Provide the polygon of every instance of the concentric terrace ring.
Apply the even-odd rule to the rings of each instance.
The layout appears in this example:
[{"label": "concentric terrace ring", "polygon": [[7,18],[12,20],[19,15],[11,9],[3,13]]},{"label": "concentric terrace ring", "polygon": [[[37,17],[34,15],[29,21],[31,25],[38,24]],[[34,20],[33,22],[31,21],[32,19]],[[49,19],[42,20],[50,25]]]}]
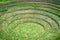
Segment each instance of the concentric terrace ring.
[{"label": "concentric terrace ring", "polygon": [[[1,18],[0,24],[0,28],[1,26],[0,31],[0,36],[1,34],[0,39],[5,40],[3,39],[8,40],[30,40],[28,39],[33,40],[55,40],[55,39],[60,32],[60,13],[59,15],[60,11],[60,8],[59,10],[60,6],[59,5],[47,3],[40,2],[36,3],[37,2],[31,3],[33,2],[21,3],[17,3],[11,2],[13,3],[7,3],[9,4],[5,3],[5,8],[4,8],[1,10],[0,11],[2,11],[6,9],[8,10],[6,12],[2,12],[0,15],[0,20]],[[5,35],[7,36],[4,36]]]}]

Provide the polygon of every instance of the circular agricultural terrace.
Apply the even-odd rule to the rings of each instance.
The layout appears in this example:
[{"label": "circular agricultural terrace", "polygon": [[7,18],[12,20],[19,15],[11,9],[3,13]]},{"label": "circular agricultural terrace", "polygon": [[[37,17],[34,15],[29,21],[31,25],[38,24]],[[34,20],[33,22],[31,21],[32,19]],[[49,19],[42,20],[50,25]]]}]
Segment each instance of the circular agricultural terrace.
[{"label": "circular agricultural terrace", "polygon": [[9,3],[4,3],[3,2],[4,6],[1,6],[2,10],[0,10],[1,14],[0,12],[0,40],[60,40],[58,38],[60,37],[59,33],[60,35],[60,5],[52,4],[54,3],[40,2],[7,2]]}]

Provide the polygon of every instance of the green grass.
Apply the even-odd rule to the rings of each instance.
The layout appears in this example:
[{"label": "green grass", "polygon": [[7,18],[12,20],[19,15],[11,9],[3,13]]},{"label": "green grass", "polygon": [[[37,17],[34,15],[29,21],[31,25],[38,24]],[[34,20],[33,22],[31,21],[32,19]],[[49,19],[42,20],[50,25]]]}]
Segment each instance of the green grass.
[{"label": "green grass", "polygon": [[[0,24],[2,25],[0,26],[1,28],[0,28],[0,38],[1,40],[60,40],[60,29],[59,29],[58,24],[60,25],[60,17],[57,16],[58,15],[60,16],[60,12],[56,10],[52,9],[50,7],[49,8],[41,7],[43,4],[40,3],[39,4],[36,4],[36,5],[32,3],[31,5],[30,3],[16,3],[15,4],[13,3],[13,5],[15,5],[16,7],[9,7],[8,5],[6,5],[2,7],[1,5],[2,8],[1,9],[2,11],[0,12],[0,15],[2,15],[2,16],[0,16]],[[6,13],[6,12],[13,11],[13,10],[18,10],[18,11],[15,11],[10,13]],[[3,9],[3,7],[8,8],[6,11]],[[49,12],[47,12],[43,10],[46,10],[49,11]],[[27,10],[27,8],[31,8]],[[55,22],[56,19],[57,23]],[[42,5],[39,7],[39,5]],[[49,13],[49,12],[52,12],[52,13]],[[57,9],[59,9],[58,7]],[[21,9],[23,9],[22,11]],[[37,10],[38,8],[39,10]],[[5,15],[4,13],[6,13]],[[52,13],[54,13],[53,15]],[[56,14],[55,16],[54,14]],[[23,10],[26,9],[26,10]],[[34,9],[32,10],[32,9]],[[14,16],[14,15],[16,15]],[[51,18],[53,18],[51,19]],[[59,23],[57,24],[57,23]],[[19,5],[20,4],[20,5]],[[55,5],[54,5],[55,6]],[[52,7],[53,7],[53,6]],[[4,15],[3,14],[4,14]],[[54,19],[54,20],[53,19]]]}]

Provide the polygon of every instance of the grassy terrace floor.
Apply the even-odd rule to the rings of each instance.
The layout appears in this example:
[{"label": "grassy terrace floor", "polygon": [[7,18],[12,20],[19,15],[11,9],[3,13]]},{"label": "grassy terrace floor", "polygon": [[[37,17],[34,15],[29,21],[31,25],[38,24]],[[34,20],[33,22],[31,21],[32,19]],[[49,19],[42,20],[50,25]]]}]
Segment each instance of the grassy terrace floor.
[{"label": "grassy terrace floor", "polygon": [[22,3],[16,2],[12,2],[8,3],[7,5],[7,3],[0,6],[0,10],[1,8],[0,13],[0,40],[60,40],[60,5],[53,4],[49,3],[41,2],[36,3],[38,2],[20,2]]}]

